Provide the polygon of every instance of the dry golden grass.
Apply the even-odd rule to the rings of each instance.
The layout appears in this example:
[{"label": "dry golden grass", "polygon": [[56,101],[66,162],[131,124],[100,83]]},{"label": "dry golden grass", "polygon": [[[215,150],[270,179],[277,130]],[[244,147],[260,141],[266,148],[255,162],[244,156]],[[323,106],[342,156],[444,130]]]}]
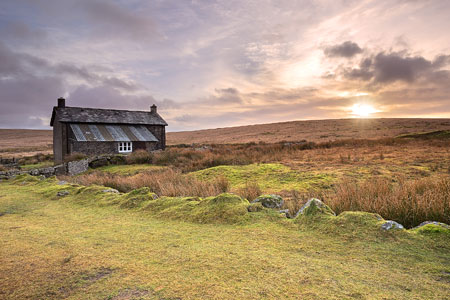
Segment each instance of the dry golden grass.
[{"label": "dry golden grass", "polygon": [[75,177],[62,176],[61,179],[88,186],[89,185],[95,184],[114,188],[122,192],[128,192],[141,187],[148,187],[159,196],[197,196],[199,197],[214,196],[228,191],[229,187],[228,181],[223,176],[207,182],[199,180],[192,176],[183,176],[180,171],[169,169],[157,169],[152,171],[144,172],[130,176],[126,176],[117,174],[107,174],[100,172],[96,172]]},{"label": "dry golden grass", "polygon": [[322,199],[338,214],[347,211],[362,211],[376,213],[380,214],[383,218],[397,221],[409,228],[416,226],[422,222],[428,220],[432,220],[447,223],[450,221],[450,176],[438,178],[424,178],[413,180],[407,180],[403,178],[398,178],[394,183],[392,179],[380,178],[373,178],[360,183],[348,180],[345,180],[335,185],[332,189],[311,191],[304,193],[300,193],[296,191],[292,191],[292,198],[286,203],[286,207],[295,212],[311,197]]}]

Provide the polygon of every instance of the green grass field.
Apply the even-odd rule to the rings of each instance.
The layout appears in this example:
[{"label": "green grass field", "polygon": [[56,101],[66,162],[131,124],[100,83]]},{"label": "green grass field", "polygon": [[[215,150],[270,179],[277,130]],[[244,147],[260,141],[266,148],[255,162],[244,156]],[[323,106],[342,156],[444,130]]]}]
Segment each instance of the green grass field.
[{"label": "green grass field", "polygon": [[[434,233],[405,230],[385,232],[380,230],[378,221],[373,215],[365,213],[345,213],[337,217],[317,218],[307,217],[289,221],[272,211],[249,213],[241,209],[245,201],[220,202],[217,198],[198,199],[168,198],[155,200],[143,197],[149,193],[119,194],[103,193],[101,187],[86,188],[81,186],[57,185],[54,179],[40,181],[35,178],[21,177],[16,180],[0,182],[0,299],[450,299],[450,234],[446,231]],[[228,205],[236,208],[229,216],[221,209]],[[66,189],[70,194],[64,197],[57,197],[56,192]]]}]

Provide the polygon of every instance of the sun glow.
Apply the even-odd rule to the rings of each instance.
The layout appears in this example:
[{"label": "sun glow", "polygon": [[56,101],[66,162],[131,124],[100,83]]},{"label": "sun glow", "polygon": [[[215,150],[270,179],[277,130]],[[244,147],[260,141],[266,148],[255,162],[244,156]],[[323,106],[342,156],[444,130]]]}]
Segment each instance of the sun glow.
[{"label": "sun glow", "polygon": [[378,112],[373,106],[367,104],[363,104],[357,103],[351,107],[352,115],[359,117],[368,117],[372,114]]}]

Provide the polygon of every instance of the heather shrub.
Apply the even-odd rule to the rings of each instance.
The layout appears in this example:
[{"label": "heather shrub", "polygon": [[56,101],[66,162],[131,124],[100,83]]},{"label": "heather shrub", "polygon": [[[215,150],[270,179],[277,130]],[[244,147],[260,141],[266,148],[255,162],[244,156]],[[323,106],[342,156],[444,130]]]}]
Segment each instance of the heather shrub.
[{"label": "heather shrub", "polygon": [[145,150],[140,149],[138,150],[137,150],[127,156],[126,156],[125,160],[127,164],[151,164],[153,161],[153,154]]}]

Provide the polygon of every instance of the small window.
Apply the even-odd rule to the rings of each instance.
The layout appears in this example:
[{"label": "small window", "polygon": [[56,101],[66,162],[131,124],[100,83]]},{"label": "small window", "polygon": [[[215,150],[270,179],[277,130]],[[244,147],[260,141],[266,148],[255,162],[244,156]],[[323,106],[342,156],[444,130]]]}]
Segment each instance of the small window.
[{"label": "small window", "polygon": [[119,143],[118,147],[119,153],[125,153],[132,152],[132,142],[119,142]]}]

